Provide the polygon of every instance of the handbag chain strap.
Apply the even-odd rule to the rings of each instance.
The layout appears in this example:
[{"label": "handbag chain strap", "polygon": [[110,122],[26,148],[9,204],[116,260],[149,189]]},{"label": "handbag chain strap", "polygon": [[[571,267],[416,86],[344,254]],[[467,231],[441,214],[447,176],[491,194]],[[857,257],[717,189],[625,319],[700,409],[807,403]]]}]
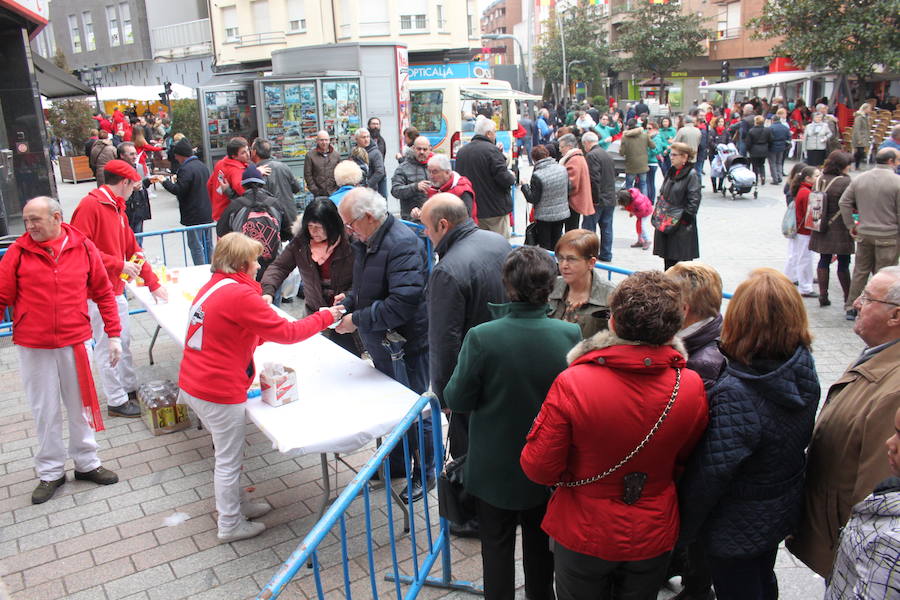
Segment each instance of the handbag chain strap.
[{"label": "handbag chain strap", "polygon": [[636,447],[632,451],[616,464],[602,473],[589,478],[568,482],[556,482],[556,487],[576,487],[596,482],[610,475],[619,469],[629,461],[643,449],[659,429],[667,417],[676,399],[680,388],[681,369],[676,367],[676,379],[672,393],[669,400],[662,413],[648,433]]}]

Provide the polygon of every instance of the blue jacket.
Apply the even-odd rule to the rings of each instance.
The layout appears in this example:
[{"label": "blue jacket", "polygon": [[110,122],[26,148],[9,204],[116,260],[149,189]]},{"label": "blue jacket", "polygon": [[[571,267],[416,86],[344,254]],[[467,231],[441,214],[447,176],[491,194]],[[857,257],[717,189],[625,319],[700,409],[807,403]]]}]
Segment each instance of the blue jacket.
[{"label": "blue jacket", "polygon": [[722,378],[709,392],[710,421],[706,433],[695,451],[679,484],[679,504],[681,516],[681,546],[699,538],[709,555],[729,558],[750,557],[775,548],[792,531],[799,519],[802,505],[806,461],[805,450],[810,441],[820,396],[820,389],[813,358],[808,349],[799,347],[786,362],[765,361],[749,366],[730,361]]},{"label": "blue jacket", "polygon": [[409,353],[424,351],[427,346],[427,318],[425,300],[426,264],[424,244],[408,227],[389,214],[384,223],[369,240],[367,244],[357,241],[352,243],[355,259],[353,269],[352,288],[343,302],[359,332],[366,348],[378,366],[380,358],[390,359],[381,343],[387,330],[395,330],[406,338],[405,351]]},{"label": "blue jacket", "polygon": [[776,153],[785,151],[791,143],[791,132],[789,127],[782,122],[777,123],[773,123],[770,128],[771,134],[771,141],[770,152]]}]

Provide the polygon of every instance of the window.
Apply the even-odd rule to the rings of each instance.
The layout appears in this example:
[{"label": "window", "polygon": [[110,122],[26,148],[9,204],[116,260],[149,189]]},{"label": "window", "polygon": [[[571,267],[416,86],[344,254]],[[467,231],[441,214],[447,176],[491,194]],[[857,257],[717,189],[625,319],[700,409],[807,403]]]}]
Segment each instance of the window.
[{"label": "window", "polygon": [[130,5],[126,2],[121,2],[119,5],[119,14],[121,21],[122,33],[123,44],[130,44],[134,43],[130,12]]},{"label": "window", "polygon": [[359,22],[359,36],[385,36],[390,35],[390,24],[387,0],[358,0]]},{"label": "window", "polygon": [[113,47],[119,46],[121,42],[116,5],[108,5],[106,8],[107,26],[109,35],[110,46]]},{"label": "window", "polygon": [[741,33],[741,2],[733,2],[722,7],[719,13],[716,39],[729,39],[739,37]]},{"label": "window", "polygon": [[339,37],[343,39],[349,37],[351,33],[352,13],[350,0],[341,0],[340,5],[340,15],[341,21]]},{"label": "window", "polygon": [[252,9],[254,21],[254,31],[258,34],[271,32],[268,1],[266,0],[258,0],[252,3]]},{"label": "window", "polygon": [[439,2],[436,6],[436,13],[437,27],[439,31],[446,31],[446,25],[447,25],[444,13],[444,6],[442,2]]},{"label": "window", "polygon": [[287,10],[288,12],[288,32],[293,33],[300,33],[306,31],[306,24],[304,0],[288,0]]},{"label": "window", "polygon": [[73,54],[82,52],[82,43],[80,29],[78,23],[78,19],[76,15],[68,15],[68,21],[72,45]]},{"label": "window", "polygon": [[420,131],[420,133],[433,132],[440,132],[442,128],[443,92],[439,90],[424,90],[420,91],[411,91],[410,95],[411,115],[411,125]]},{"label": "window", "polygon": [[427,21],[426,17],[427,9],[427,0],[404,0],[401,10],[400,21],[400,27],[401,31],[408,31],[425,30],[427,27]]},{"label": "window", "polygon": [[230,6],[221,8],[221,13],[225,34],[225,42],[239,42],[239,31],[237,14],[237,10],[236,6]]},{"label": "window", "polygon": [[89,11],[84,11],[82,14],[82,23],[84,28],[85,46],[87,51],[91,51],[96,50],[96,46],[93,29],[92,16]]}]

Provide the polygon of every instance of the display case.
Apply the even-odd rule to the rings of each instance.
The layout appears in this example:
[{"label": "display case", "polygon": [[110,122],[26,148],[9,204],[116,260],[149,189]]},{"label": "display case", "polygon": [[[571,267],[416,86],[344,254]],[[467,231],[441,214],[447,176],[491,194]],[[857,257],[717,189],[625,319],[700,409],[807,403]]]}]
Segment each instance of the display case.
[{"label": "display case", "polygon": [[225,156],[227,143],[232,137],[243,137],[252,143],[258,132],[252,85],[249,82],[200,88],[201,119],[204,124],[203,135],[203,147],[207,151],[204,160],[210,167]]}]

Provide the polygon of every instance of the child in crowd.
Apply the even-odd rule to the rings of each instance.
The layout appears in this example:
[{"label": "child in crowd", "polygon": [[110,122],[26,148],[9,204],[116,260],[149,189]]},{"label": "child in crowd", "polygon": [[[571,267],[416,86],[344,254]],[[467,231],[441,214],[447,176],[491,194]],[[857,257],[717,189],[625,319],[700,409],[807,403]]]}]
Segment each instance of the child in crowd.
[{"label": "child in crowd", "polygon": [[630,246],[633,248],[642,247],[645,251],[651,247],[650,236],[653,229],[650,222],[650,217],[653,211],[653,207],[652,203],[648,197],[640,192],[639,188],[630,188],[630,189],[618,191],[618,204],[628,211],[632,216],[636,218],[636,230],[638,237],[638,241]]},{"label": "child in crowd", "polygon": [[795,237],[789,240],[789,254],[784,271],[785,275],[793,282],[797,282],[801,296],[813,298],[818,296],[813,289],[813,253],[809,248],[811,230],[804,226],[810,192],[815,181],[819,177],[820,173],[816,167],[807,166],[791,179],[791,192],[794,199],[797,228],[797,233]]},{"label": "child in crowd", "polygon": [[783,189],[786,201],[786,205],[789,205],[794,200],[793,189],[793,183],[796,177],[798,177],[801,171],[808,166],[806,163],[801,162],[797,162],[790,171],[788,175]]}]

